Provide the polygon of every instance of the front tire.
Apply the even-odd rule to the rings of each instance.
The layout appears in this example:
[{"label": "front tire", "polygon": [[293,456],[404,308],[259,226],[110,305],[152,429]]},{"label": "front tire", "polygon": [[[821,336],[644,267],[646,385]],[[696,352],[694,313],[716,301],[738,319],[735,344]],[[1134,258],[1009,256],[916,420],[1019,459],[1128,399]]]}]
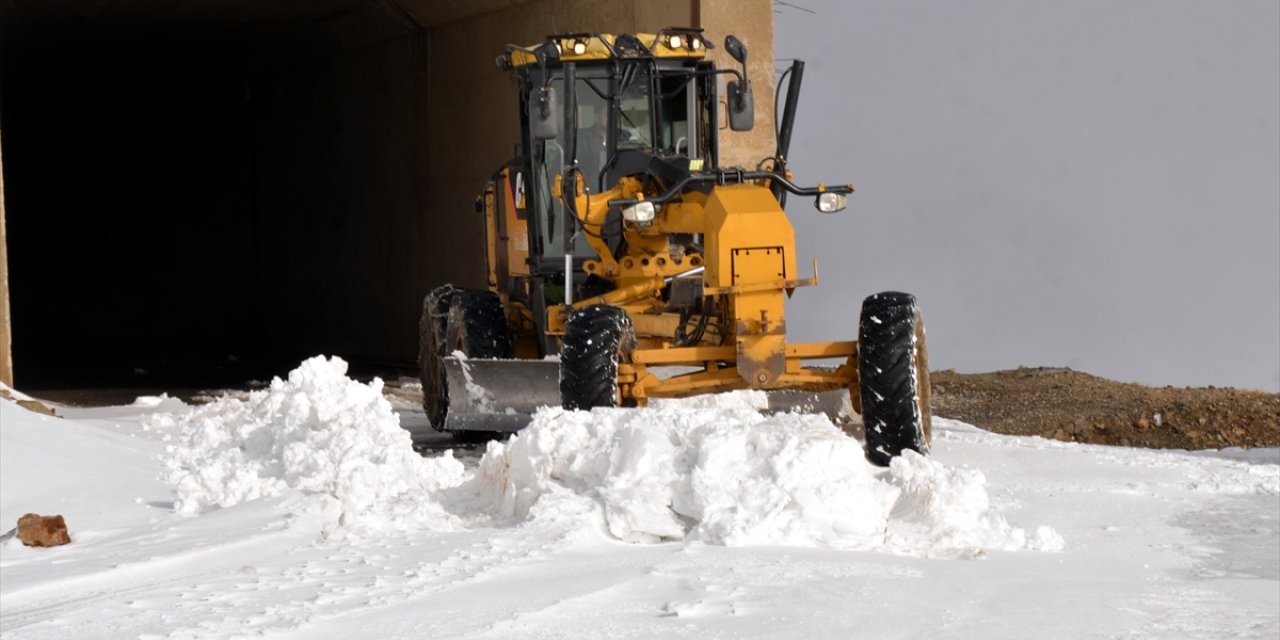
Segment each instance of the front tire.
[{"label": "front tire", "polygon": [[864,301],[861,313],[858,348],[860,397],[867,459],[877,465],[886,466],[906,449],[927,455],[931,436],[931,418],[927,352],[924,323],[914,295],[897,292],[884,292],[869,297]]},{"label": "front tire", "polygon": [[560,366],[560,386],[562,407],[573,410],[588,410],[595,407],[616,407],[623,403],[617,384],[619,363],[627,359],[636,342],[634,329],[629,315],[621,308],[608,305],[594,305],[574,312],[566,324]]}]

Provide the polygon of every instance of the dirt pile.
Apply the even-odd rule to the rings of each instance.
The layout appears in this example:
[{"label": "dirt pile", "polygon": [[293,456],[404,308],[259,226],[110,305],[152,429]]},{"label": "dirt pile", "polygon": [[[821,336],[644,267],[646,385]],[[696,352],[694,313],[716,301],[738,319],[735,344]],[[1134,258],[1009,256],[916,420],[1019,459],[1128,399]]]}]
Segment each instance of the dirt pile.
[{"label": "dirt pile", "polygon": [[1015,435],[1033,435],[1065,441],[1154,448],[1213,449],[1228,447],[1280,447],[1280,394],[1224,388],[1154,388],[1132,383],[1121,383],[1063,368],[1022,368],[1014,370],[977,374],[960,374],[950,370],[931,372],[933,414],[962,420],[993,432]]}]

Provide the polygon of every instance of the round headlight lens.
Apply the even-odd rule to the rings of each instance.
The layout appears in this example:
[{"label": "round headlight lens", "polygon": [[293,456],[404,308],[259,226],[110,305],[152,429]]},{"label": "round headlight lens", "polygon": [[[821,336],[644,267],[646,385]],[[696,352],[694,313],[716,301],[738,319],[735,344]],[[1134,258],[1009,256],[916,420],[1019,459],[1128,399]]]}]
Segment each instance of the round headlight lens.
[{"label": "round headlight lens", "polygon": [[827,213],[834,213],[845,209],[847,204],[847,197],[843,194],[828,192],[820,193],[815,202],[815,206],[820,212]]},{"label": "round headlight lens", "polygon": [[647,224],[654,219],[656,212],[654,204],[649,201],[642,201],[621,210],[624,220],[635,223]]}]

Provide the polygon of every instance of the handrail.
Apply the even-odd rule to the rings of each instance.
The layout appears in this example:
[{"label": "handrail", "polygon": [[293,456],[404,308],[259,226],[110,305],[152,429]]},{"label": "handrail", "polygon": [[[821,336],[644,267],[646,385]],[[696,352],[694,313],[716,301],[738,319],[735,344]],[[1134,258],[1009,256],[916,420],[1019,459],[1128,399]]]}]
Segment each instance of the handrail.
[{"label": "handrail", "polygon": [[607,204],[611,207],[626,208],[645,200],[659,206],[675,198],[692,184],[714,182],[719,185],[740,184],[757,180],[770,180],[782,186],[789,192],[798,196],[816,196],[827,192],[847,195],[854,192],[852,184],[829,186],[821,185],[814,187],[799,187],[775,173],[767,171],[730,170],[732,171],[719,171],[709,174],[699,174],[686,176],[661,195],[651,198],[628,198],[610,199]]}]

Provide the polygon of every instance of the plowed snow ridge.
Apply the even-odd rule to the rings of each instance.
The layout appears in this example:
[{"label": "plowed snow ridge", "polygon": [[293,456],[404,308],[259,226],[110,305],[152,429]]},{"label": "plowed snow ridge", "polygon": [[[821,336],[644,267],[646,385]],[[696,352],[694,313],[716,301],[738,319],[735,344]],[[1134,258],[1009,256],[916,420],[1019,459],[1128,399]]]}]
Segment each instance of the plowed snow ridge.
[{"label": "plowed snow ridge", "polygon": [[884,550],[919,556],[964,553],[975,548],[1060,550],[1064,542],[1051,528],[1040,527],[1030,536],[991,508],[981,471],[953,468],[913,453],[901,457],[887,471],[865,463],[860,445],[822,416],[760,413],[763,397],[750,391],[691,400],[657,402],[645,409],[572,412],[546,407],[537,413],[531,426],[506,443],[491,443],[477,469],[467,469],[449,453],[425,459],[415,455],[377,379],[368,385],[349,380],[343,360],[314,358],[244,401],[227,398],[178,414],[154,417],[158,427],[180,429],[180,442],[169,451],[169,480],[176,485],[179,511],[197,513],[261,497],[301,491],[338,505],[340,525],[348,530],[426,527],[440,529],[541,518],[577,517],[586,502],[610,534],[623,541],[641,543],[685,539],[720,545],[777,544]]}]

